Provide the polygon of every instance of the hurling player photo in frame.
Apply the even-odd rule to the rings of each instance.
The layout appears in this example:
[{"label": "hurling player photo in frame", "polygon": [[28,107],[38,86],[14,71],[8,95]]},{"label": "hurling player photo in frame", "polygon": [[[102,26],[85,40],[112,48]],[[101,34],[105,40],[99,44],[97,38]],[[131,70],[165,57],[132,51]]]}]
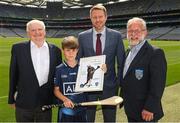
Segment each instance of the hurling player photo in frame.
[{"label": "hurling player photo in frame", "polygon": [[80,64],[77,77],[75,88],[75,92],[85,92],[98,91],[102,91],[103,89],[104,76],[104,72],[101,68],[102,65],[106,63],[105,62],[106,56],[104,55],[98,55],[100,56],[96,56],[81,58],[80,61],[79,65]]}]

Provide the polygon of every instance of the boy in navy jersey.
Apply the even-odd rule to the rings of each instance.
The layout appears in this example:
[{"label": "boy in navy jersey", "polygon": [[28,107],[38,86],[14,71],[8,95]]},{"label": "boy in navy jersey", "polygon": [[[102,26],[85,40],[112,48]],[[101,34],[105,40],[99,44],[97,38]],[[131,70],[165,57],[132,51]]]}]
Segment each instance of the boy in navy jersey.
[{"label": "boy in navy jersey", "polygon": [[78,93],[74,92],[75,85],[78,69],[79,66],[76,60],[76,56],[78,51],[79,46],[78,42],[76,38],[72,36],[70,36],[65,38],[64,39],[62,42],[62,49],[64,54],[65,60],[63,63],[56,67],[56,74],[54,80],[55,85],[54,90],[54,92],[55,96],[59,99],[60,103],[63,103],[65,107],[61,108],[59,108],[58,115],[58,122],[86,122],[86,107],[74,107],[74,103],[86,102],[86,95],[83,93]]}]

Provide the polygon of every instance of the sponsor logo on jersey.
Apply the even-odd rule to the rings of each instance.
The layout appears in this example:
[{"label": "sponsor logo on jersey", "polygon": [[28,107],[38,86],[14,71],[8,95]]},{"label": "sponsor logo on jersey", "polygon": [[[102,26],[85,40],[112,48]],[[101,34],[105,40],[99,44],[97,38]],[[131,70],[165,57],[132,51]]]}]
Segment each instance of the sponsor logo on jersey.
[{"label": "sponsor logo on jersey", "polygon": [[75,83],[77,82],[64,82],[63,85],[63,94],[66,95],[71,95],[80,94],[74,91],[75,89]]},{"label": "sponsor logo on jersey", "polygon": [[69,73],[69,75],[76,75],[78,73],[74,72],[73,73]]},{"label": "sponsor logo on jersey", "polygon": [[67,78],[69,76],[65,75],[63,75],[62,73],[61,78]]}]

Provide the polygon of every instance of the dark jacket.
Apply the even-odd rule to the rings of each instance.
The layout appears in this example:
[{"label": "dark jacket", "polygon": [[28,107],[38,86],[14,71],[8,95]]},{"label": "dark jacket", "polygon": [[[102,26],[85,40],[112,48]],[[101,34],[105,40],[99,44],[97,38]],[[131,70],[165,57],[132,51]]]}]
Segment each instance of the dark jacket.
[{"label": "dark jacket", "polygon": [[[17,106],[26,109],[33,109],[39,106],[41,106],[47,104],[52,104],[53,98],[53,80],[55,72],[55,67],[61,63],[61,52],[59,48],[58,48],[54,45],[48,43],[50,56],[50,64],[49,71],[48,82],[40,87],[36,76],[31,57],[30,45],[30,41],[26,42],[24,42],[16,44],[12,46],[11,56],[10,69],[10,73],[9,94],[9,98],[8,103],[11,104],[15,103],[16,105]],[[14,98],[14,95],[16,91],[18,92],[17,97],[15,102]]]},{"label": "dark jacket", "polygon": [[165,86],[166,78],[167,65],[164,52],[160,49],[152,46],[146,41],[144,45],[142,46],[140,50],[131,63],[127,72],[123,79],[122,83],[122,87],[121,94],[123,97],[124,101],[124,105],[125,111],[128,117],[135,119],[139,121],[142,121],[141,114],[142,110],[144,109],[154,113],[154,116],[155,120],[159,120],[164,114],[162,109],[161,100]]}]

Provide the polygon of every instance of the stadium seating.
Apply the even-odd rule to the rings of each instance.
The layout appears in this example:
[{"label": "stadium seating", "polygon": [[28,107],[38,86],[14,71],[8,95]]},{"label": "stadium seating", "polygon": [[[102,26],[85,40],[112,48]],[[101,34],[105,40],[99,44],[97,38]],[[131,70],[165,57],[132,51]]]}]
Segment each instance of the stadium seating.
[{"label": "stadium seating", "polygon": [[[149,33],[148,38],[155,39],[180,40],[180,17],[179,19],[180,13],[180,0],[129,0],[131,1],[122,2],[111,4],[107,4],[105,5],[108,11],[108,20],[106,25],[111,28],[113,28],[121,32],[123,38],[126,38],[126,24],[129,18],[135,17],[140,17],[144,18],[147,22],[148,30],[149,28]],[[1,10],[0,17],[0,36],[6,37],[10,37],[14,36],[19,37],[26,37],[25,27],[27,22],[33,18],[37,18],[44,21],[46,25],[47,31],[47,37],[54,37],[61,38],[66,36],[71,35],[77,36],[79,32],[91,28],[91,22],[89,18],[89,8],[77,8],[71,9],[73,8],[64,9],[61,18],[49,19],[46,15],[46,8],[34,8],[8,5],[0,4],[0,12]]]},{"label": "stadium seating", "polygon": [[159,38],[159,39],[166,40],[180,40],[180,26],[178,27],[176,27],[168,33],[167,33],[164,35],[160,37]]}]

